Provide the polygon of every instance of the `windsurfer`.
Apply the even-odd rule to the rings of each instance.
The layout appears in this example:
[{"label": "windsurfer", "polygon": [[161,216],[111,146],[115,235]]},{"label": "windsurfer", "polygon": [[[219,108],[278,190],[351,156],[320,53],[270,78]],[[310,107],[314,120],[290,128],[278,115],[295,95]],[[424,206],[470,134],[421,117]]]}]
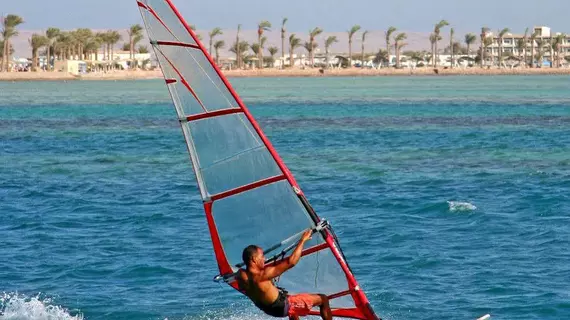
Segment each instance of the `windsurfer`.
[{"label": "windsurfer", "polygon": [[242,256],[246,269],[241,269],[238,271],[237,278],[239,289],[243,292],[253,301],[256,306],[267,314],[276,317],[288,317],[292,320],[295,320],[302,316],[307,316],[313,307],[320,306],[320,314],[323,320],[332,320],[332,315],[328,297],[323,294],[310,294],[306,293],[290,295],[283,289],[275,286],[272,280],[278,277],[282,274],[296,265],[301,257],[303,247],[305,242],[311,239],[312,230],[307,230],[302,236],[296,248],[290,256],[276,263],[266,266],[265,263],[266,260],[262,249],[254,245],[250,245],[244,249]]}]

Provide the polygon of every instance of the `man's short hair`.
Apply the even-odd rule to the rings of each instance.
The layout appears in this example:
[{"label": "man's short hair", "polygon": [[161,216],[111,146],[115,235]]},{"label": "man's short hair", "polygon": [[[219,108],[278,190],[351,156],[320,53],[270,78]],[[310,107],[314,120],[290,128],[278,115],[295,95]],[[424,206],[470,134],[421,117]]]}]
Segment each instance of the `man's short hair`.
[{"label": "man's short hair", "polygon": [[258,251],[259,247],[255,245],[248,245],[243,251],[242,255],[242,259],[246,267]]}]

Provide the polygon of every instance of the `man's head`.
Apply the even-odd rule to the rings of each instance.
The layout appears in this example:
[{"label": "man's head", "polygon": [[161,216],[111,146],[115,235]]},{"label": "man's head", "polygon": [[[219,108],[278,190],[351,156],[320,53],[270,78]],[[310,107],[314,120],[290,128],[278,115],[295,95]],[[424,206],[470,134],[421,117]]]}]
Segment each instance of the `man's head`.
[{"label": "man's head", "polygon": [[265,258],[263,252],[263,250],[259,247],[255,245],[249,245],[243,250],[242,257],[244,264],[248,267],[254,265],[255,265],[260,268],[264,267],[265,262]]}]

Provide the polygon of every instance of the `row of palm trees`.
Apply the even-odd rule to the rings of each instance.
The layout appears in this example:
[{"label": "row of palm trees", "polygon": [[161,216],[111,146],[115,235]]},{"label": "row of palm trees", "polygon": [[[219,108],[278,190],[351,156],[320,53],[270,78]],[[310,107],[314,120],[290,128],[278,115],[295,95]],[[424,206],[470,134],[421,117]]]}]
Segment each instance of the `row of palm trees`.
[{"label": "row of palm trees", "polygon": [[[85,28],[81,28],[71,31],[63,31],[57,28],[48,28],[44,34],[33,34],[29,40],[32,51],[32,70],[36,70],[39,66],[39,54],[41,49],[44,48],[47,59],[46,70],[51,70],[51,61],[73,59],[88,60],[93,54],[98,61],[98,52],[103,51],[103,60],[109,61],[113,60],[115,46],[122,40],[122,36],[118,31],[110,30],[103,32],[94,32],[90,29]],[[2,38],[0,44],[2,48],[0,70],[9,70],[9,62],[14,51],[11,44],[11,39],[18,35],[17,27],[24,22],[23,18],[10,14],[5,17],[0,17],[1,34]],[[141,25],[137,24],[130,27],[127,33],[129,38],[127,43],[124,44],[123,49],[129,52],[129,57],[134,63],[135,53],[148,53],[147,47],[142,45],[137,48],[137,44],[144,38],[143,29]],[[136,63],[130,64],[136,68]],[[112,67],[110,63],[108,67]]]},{"label": "row of palm trees", "polygon": [[[73,58],[86,59],[90,54],[94,54],[96,61],[99,49],[103,50],[104,60],[112,60],[114,47],[122,38],[118,31],[95,32],[89,29],[82,28],[72,31],[62,31],[57,28],[50,28],[43,34],[34,34],[29,41],[32,48],[33,69],[39,67],[38,54],[40,49],[45,48],[47,57],[62,60]],[[246,63],[250,63],[256,60],[259,68],[263,68],[267,61],[272,65],[279,50],[276,46],[266,47],[267,41],[266,32],[271,31],[272,26],[271,22],[264,20],[257,25],[257,42],[251,44],[240,39],[241,23],[238,27],[235,41],[228,50],[236,55],[236,63],[239,69]],[[566,36],[561,35],[548,39],[542,39],[536,31],[528,36],[528,28],[523,39],[518,39],[519,59],[526,61],[528,57],[527,49],[530,42],[531,67],[535,58],[540,61],[543,57],[546,49],[550,47],[551,57],[558,56],[557,66],[561,66],[562,44]],[[304,42],[293,33],[288,36],[286,26],[288,19],[284,18],[281,24],[281,54],[282,64],[285,60],[285,52],[289,53],[290,65],[294,64],[293,58],[295,50],[303,46],[308,53],[310,66],[314,66],[314,54],[318,46],[317,37],[324,32],[319,26],[309,30],[308,40]],[[17,27],[25,21],[17,15],[8,15],[0,20],[2,40],[0,44],[2,48],[0,70],[7,70],[10,57],[13,51],[9,40],[18,34]],[[384,32],[386,50],[380,50],[376,56],[384,63],[388,62],[393,46],[396,57],[396,67],[400,67],[400,59],[401,49],[406,46],[407,33],[396,33],[398,28],[391,26]],[[467,55],[471,54],[471,47],[480,39],[479,59],[482,67],[487,59],[486,55],[488,47],[493,45],[495,37],[489,37],[490,29],[483,27],[479,38],[473,33],[465,34],[465,40]],[[149,50],[144,46],[135,47],[144,38],[142,26],[135,24],[128,29],[128,41],[122,48],[130,52],[130,59],[134,60],[136,52],[145,53]],[[439,43],[442,39],[442,30],[450,25],[445,19],[436,23],[430,37],[432,66],[437,68],[439,59]],[[214,55],[218,64],[221,50],[227,46],[224,40],[216,40],[224,31],[220,28],[214,28],[209,34],[209,52]],[[348,66],[353,66],[353,38],[362,29],[360,25],[354,25],[346,32],[349,47]],[[461,44],[455,41],[455,31],[450,27],[450,43],[448,49],[451,55],[452,67],[457,58]],[[503,65],[503,40],[511,30],[505,27],[498,32],[499,56],[499,66]],[[324,41],[327,64],[330,47],[340,40],[335,36],[330,36]],[[364,30],[361,34],[361,60],[365,61],[365,43],[370,31]],[[270,57],[264,58],[265,49]]]},{"label": "row of palm trees", "polygon": [[[268,59],[264,60],[263,53],[267,40],[263,33],[271,30],[272,24],[268,21],[264,20],[259,23],[257,29],[258,39],[257,43],[249,43],[240,39],[241,27],[241,23],[237,29],[236,40],[228,50],[236,55],[236,63],[239,68],[243,67],[244,62],[250,62],[256,60],[259,68],[263,68],[265,64],[264,61],[269,61],[272,65],[275,60],[275,56],[279,50],[276,46],[271,46],[267,48],[269,55]],[[294,51],[303,46],[308,53],[310,66],[314,66],[314,53],[318,46],[316,37],[323,33],[323,29],[319,27],[309,30],[309,40],[304,42],[293,33],[287,38],[286,24],[289,18],[283,18],[281,25],[281,61],[285,62],[285,54],[287,51],[286,44],[289,45],[289,52],[290,66],[294,65]],[[222,29],[215,27],[209,34],[209,49],[210,53],[215,55],[216,62],[219,63],[219,50],[225,47],[225,42],[222,40],[215,41],[215,37],[223,34]],[[353,39],[356,33],[361,30],[361,26],[355,24],[347,31],[349,46],[349,66],[352,66],[352,61],[353,57],[352,50]],[[400,50],[407,44],[402,42],[408,37],[405,33],[399,33],[394,39],[394,44],[396,52],[399,56]],[[325,53],[328,66],[329,51],[331,46],[339,41],[336,36],[329,36],[324,40],[325,48]],[[391,36],[397,29],[391,26],[386,33],[386,42],[388,53],[392,44]],[[363,62],[365,59],[365,40],[370,31],[364,31],[361,35],[361,56]],[[249,48],[253,53],[253,55],[248,54]]]},{"label": "row of palm trees", "polygon": [[[228,50],[236,55],[236,63],[238,68],[242,68],[245,62],[250,62],[257,59],[259,68],[263,68],[264,64],[263,53],[267,39],[264,35],[264,33],[271,30],[272,24],[268,21],[263,21],[259,22],[257,30],[258,38],[257,43],[248,44],[250,43],[240,40],[241,24],[237,28],[236,40]],[[309,58],[309,64],[314,67],[314,53],[318,46],[316,37],[323,33],[323,29],[319,27],[309,30],[308,41],[304,42],[293,33],[287,37],[286,23],[288,22],[288,18],[283,18],[281,25],[281,59],[284,64],[286,52],[288,52],[291,66],[294,65],[294,52],[300,47],[304,47],[308,54]],[[408,44],[404,42],[407,38],[407,33],[400,33],[396,34],[397,28],[392,26],[384,32],[386,47],[386,51],[382,52],[383,61],[386,63],[391,54],[391,49],[393,45],[396,56],[396,67],[399,67],[401,49]],[[220,28],[214,28],[209,34],[210,53],[215,55],[217,63],[219,60],[219,50],[225,47],[225,43],[223,40],[215,41],[215,37],[224,34]],[[347,32],[349,48],[348,61],[349,68],[353,65],[353,40],[355,36],[361,29],[361,25],[354,25]],[[436,45],[432,47],[432,56],[437,50],[437,43],[441,38],[440,34],[443,27],[449,24],[443,19],[436,27],[434,31],[436,41],[431,43]],[[340,40],[335,36],[329,36],[324,41],[326,61],[327,66],[328,64],[330,47]],[[365,29],[361,34],[361,52],[360,57],[362,61],[366,61],[365,50],[366,39],[370,32]],[[266,48],[270,55],[268,60],[272,65],[275,60],[275,56],[279,49],[273,46]],[[247,53],[250,48],[254,54],[251,55]],[[287,51],[286,43],[289,47]]]},{"label": "row of palm trees", "polygon": [[[451,56],[452,68],[462,51],[466,51],[466,58],[470,58],[472,46],[480,39],[480,46],[477,55],[481,68],[486,65],[488,49],[498,37],[499,51],[499,67],[503,66],[504,55],[503,50],[503,39],[511,32],[507,27],[499,31],[497,37],[489,37],[490,29],[483,28],[479,39],[473,32],[466,34],[464,40],[467,50],[460,50],[461,44],[455,41],[455,29],[450,27],[450,43],[448,49]],[[556,36],[549,39],[541,39],[537,31],[527,37],[528,28],[523,39],[518,39],[517,46],[519,53],[518,61],[526,61],[530,58],[529,67],[534,67],[533,60],[542,60],[546,49],[550,48],[552,57],[557,56],[556,66],[561,67],[561,61],[564,57],[562,53],[562,45],[567,36],[562,34]],[[241,23],[238,27],[236,40],[229,50],[236,55],[237,66],[241,68],[245,60],[251,61],[257,59],[259,68],[263,68],[264,64],[263,53],[267,39],[263,34],[271,30],[272,24],[264,20],[259,23],[257,28],[258,38],[257,43],[250,44],[244,41],[240,41]],[[308,53],[310,66],[314,66],[314,52],[319,47],[315,37],[323,33],[323,29],[319,27],[309,30],[308,41],[304,42],[294,34],[289,35],[287,43],[286,26],[288,19],[284,18],[281,24],[281,60],[285,62],[285,52],[289,53],[290,65],[293,65],[293,54],[297,48],[304,47]],[[396,68],[400,67],[400,61],[401,49],[407,45],[404,41],[408,38],[406,33],[396,33],[397,29],[391,25],[384,33],[386,48],[378,52],[377,57],[382,57],[381,62],[386,63],[391,55],[393,45],[396,58]],[[440,20],[434,26],[433,32],[428,36],[431,44],[431,52],[430,59],[433,67],[437,69],[440,55],[439,44],[442,39],[443,30],[451,24],[445,20]],[[349,51],[348,58],[348,66],[352,67],[353,55],[353,38],[361,30],[361,26],[355,24],[347,31]],[[210,53],[214,47],[217,62],[219,59],[219,50],[225,47],[225,41],[214,41],[214,37],[222,34],[221,28],[215,28],[210,34]],[[361,59],[365,62],[365,41],[370,32],[366,30],[361,33]],[[330,36],[324,40],[327,60],[330,46],[338,41],[337,36]],[[266,49],[270,55],[269,61],[273,61],[278,49],[272,46]],[[248,49],[252,49],[253,55],[248,55]],[[530,57],[527,52],[530,45]],[[288,51],[285,44],[289,45]]]}]

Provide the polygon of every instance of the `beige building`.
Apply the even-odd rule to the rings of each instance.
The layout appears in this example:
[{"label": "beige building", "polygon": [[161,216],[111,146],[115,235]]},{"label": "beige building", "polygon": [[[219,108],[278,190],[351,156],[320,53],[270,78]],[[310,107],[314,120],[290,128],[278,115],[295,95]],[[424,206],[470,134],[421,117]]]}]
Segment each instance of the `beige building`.
[{"label": "beige building", "polygon": [[54,70],[58,72],[65,72],[74,75],[78,75],[83,74],[87,72],[87,66],[86,62],[77,60],[55,60]]}]

